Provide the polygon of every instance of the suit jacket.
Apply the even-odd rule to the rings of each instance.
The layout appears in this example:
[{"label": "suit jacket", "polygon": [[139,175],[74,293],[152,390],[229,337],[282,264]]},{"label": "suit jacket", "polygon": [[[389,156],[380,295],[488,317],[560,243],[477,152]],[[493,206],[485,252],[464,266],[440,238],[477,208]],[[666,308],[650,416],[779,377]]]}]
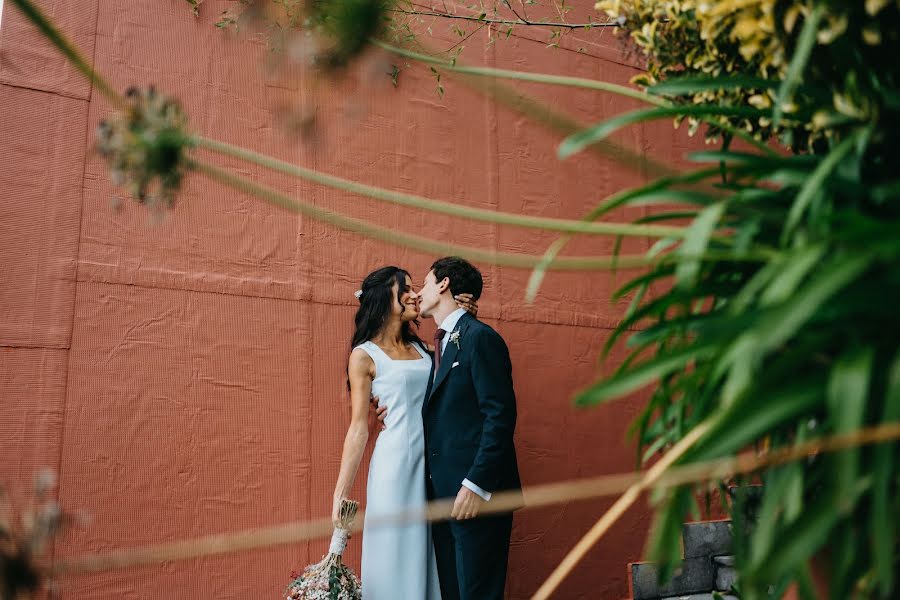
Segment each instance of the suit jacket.
[{"label": "suit jacket", "polygon": [[513,437],[516,421],[516,404],[508,349],[502,337],[490,327],[467,314],[461,317],[455,330],[459,332],[457,343],[448,339],[436,377],[432,372],[422,409],[426,450],[426,475],[430,478],[437,497],[455,497],[465,478],[490,493],[521,488]]}]

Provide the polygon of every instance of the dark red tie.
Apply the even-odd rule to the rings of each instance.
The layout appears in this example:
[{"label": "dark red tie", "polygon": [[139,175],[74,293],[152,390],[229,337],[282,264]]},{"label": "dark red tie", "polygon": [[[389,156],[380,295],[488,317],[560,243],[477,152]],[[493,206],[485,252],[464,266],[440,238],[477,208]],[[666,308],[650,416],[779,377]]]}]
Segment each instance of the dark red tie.
[{"label": "dark red tie", "polygon": [[435,345],[435,349],[434,372],[436,377],[438,370],[440,366],[442,351],[442,340],[446,333],[446,331],[440,328],[436,330],[434,337]]}]

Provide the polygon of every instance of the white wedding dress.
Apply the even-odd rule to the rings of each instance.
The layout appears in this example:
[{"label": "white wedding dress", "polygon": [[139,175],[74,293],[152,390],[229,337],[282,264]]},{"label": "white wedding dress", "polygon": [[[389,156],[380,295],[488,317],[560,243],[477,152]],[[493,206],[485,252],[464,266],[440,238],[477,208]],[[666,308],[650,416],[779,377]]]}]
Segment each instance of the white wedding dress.
[{"label": "white wedding dress", "polygon": [[431,368],[431,358],[423,349],[414,344],[421,356],[419,360],[393,360],[370,340],[358,346],[374,360],[376,371],[372,391],[387,408],[386,428],[379,433],[369,467],[367,487],[366,520],[363,531],[361,576],[362,600],[441,600],[440,590],[430,527],[426,522],[399,526],[369,527],[370,518],[408,508],[417,508],[426,503],[424,452],[424,432],[421,412]]}]

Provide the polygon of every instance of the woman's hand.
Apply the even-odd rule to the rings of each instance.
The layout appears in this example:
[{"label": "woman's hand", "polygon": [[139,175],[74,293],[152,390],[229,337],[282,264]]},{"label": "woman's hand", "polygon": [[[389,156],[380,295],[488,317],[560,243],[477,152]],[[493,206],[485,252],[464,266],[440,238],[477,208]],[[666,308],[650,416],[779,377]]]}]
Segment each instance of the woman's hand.
[{"label": "woman's hand", "polygon": [[341,503],[346,498],[340,497],[335,497],[333,501],[332,515],[331,516],[334,527],[338,528],[342,527],[341,520]]},{"label": "woman's hand", "polygon": [[476,299],[470,294],[464,293],[454,296],[454,298],[458,306],[464,309],[477,318],[478,306]]}]

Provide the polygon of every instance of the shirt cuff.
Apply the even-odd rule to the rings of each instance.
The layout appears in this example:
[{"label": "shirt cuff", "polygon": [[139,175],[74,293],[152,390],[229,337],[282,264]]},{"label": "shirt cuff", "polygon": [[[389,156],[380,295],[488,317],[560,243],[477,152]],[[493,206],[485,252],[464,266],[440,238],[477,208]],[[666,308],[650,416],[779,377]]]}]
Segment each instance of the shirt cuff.
[{"label": "shirt cuff", "polygon": [[491,499],[492,494],[484,490],[469,480],[465,478],[461,484],[482,498],[483,500],[488,501]]}]

